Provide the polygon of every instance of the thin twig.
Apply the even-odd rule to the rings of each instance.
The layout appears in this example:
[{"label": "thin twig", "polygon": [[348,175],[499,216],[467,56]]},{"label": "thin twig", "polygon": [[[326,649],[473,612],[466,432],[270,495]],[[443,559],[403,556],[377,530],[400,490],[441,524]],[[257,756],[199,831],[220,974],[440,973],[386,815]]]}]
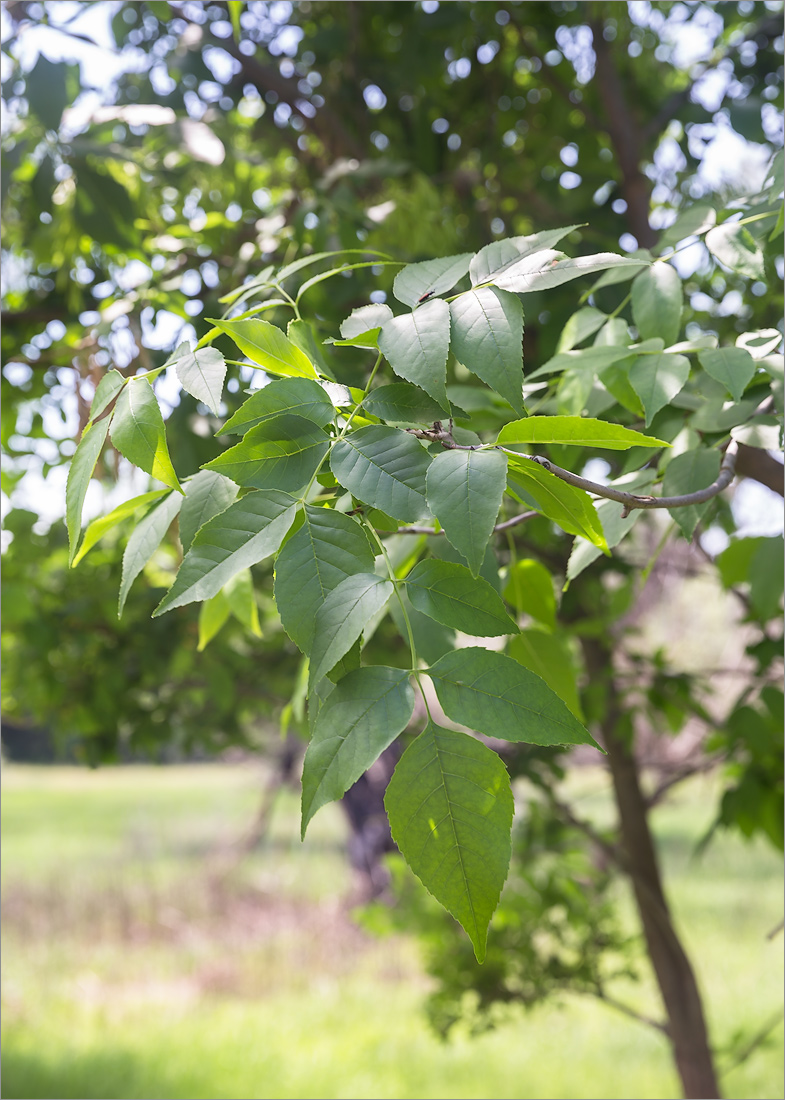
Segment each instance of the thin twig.
[{"label": "thin twig", "polygon": [[637,1011],[624,1003],[606,995],[601,989],[593,991],[593,995],[606,1004],[640,1023],[643,1023],[667,1035],[671,1034],[666,1023],[659,1021]]}]

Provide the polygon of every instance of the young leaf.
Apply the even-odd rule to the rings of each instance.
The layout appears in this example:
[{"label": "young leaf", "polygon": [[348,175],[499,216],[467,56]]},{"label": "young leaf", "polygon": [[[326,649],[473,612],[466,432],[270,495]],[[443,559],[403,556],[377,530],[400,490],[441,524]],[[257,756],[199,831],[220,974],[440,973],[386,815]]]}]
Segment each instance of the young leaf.
[{"label": "young leaf", "polygon": [[468,735],[429,724],[404,753],[395,770],[384,798],[393,837],[406,861],[423,884],[463,927],[472,942],[478,963],[484,961],[488,926],[507,876],[511,851],[510,833],[513,811],[513,800],[508,771],[496,753]]},{"label": "young leaf", "polygon": [[303,352],[289,340],[279,328],[260,319],[254,318],[240,321],[210,320],[210,323],[231,337],[240,350],[253,362],[269,372],[277,375],[302,377],[315,379],[317,375],[314,366]]},{"label": "young leaf", "polygon": [[708,231],[704,239],[705,243],[710,252],[724,265],[739,274],[750,278],[764,280],[765,276],[764,260],[762,251],[746,227],[736,223],[726,222]]},{"label": "young leaf", "polygon": [[149,491],[122,503],[105,516],[100,517],[88,524],[80,547],[71,564],[75,567],[86,555],[106,534],[120,523],[134,514],[141,508],[145,508],[171,491],[167,489]]},{"label": "young leaf", "polygon": [[290,413],[283,413],[262,422],[247,432],[242,441],[203,467],[223,474],[243,486],[297,493],[306,486],[327,453],[329,446],[329,436],[310,419]]},{"label": "young leaf", "polygon": [[261,423],[285,412],[292,413],[310,420],[321,427],[326,427],[335,416],[335,409],[325,390],[318,382],[303,378],[284,378],[272,382],[252,394],[223,426],[218,434],[242,434]]},{"label": "young leaf", "polygon": [[448,291],[468,272],[472,254],[466,253],[408,265],[401,269],[396,276],[393,285],[393,292],[397,300],[413,309],[425,298],[430,298]]},{"label": "young leaf", "polygon": [[473,636],[496,636],[518,633],[518,627],[506,612],[503,602],[493,588],[483,579],[475,576],[462,565],[432,559],[419,562],[406,578],[407,592],[413,606],[419,611],[445,625]]},{"label": "young leaf", "polygon": [[444,414],[443,409],[435,401],[419,388],[406,382],[401,382],[384,385],[372,391],[363,402],[363,410],[386,421],[417,424],[430,424],[442,418]]},{"label": "young leaf", "polygon": [[611,268],[640,267],[641,260],[609,253],[600,253],[584,257],[570,258],[559,252],[545,250],[511,264],[503,273],[492,276],[494,285],[514,293],[529,293],[552,288],[584,275]]},{"label": "young leaf", "polygon": [[195,535],[190,549],[184,558],[174,583],[153,613],[154,617],[172,609],[192,602],[211,598],[239,571],[261,561],[278,550],[295,517],[298,502],[283,492],[250,492],[207,522]]},{"label": "young leaf", "polygon": [[240,571],[232,577],[222,590],[225,595],[229,609],[236,619],[251,633],[258,638],[262,636],[251,570],[249,568]]},{"label": "young leaf", "polygon": [[201,605],[198,618],[198,640],[197,651],[202,652],[222,628],[230,617],[231,610],[223,588],[216,595],[205,601]]},{"label": "young leaf", "polygon": [[684,386],[689,376],[690,370],[689,360],[684,355],[657,354],[641,356],[631,365],[629,372],[629,380],[633,388],[640,398],[645,411],[645,422],[647,427],[659,410],[671,402]]},{"label": "young leaf", "polygon": [[345,341],[357,341],[363,338],[367,338],[367,342],[358,346],[377,347],[377,339],[379,331],[384,324],[393,317],[393,312],[390,307],[382,303],[373,303],[354,310],[340,325],[340,333]]},{"label": "young leaf", "polygon": [[[674,457],[669,463],[663,481],[663,495],[668,497],[688,494],[707,487],[717,478],[720,466],[720,456],[717,450],[699,447]],[[700,519],[712,504],[711,500],[702,504],[671,509],[671,515],[680,527],[686,538],[690,539]]]},{"label": "young leaf", "polygon": [[579,344],[596,332],[608,321],[607,315],[592,307],[586,307],[579,310],[569,318],[562,331],[556,349],[557,354],[574,349]]},{"label": "young leaf", "polygon": [[216,348],[206,347],[192,351],[188,341],[182,341],[165,365],[175,367],[177,377],[187,392],[207,406],[218,417],[219,409],[227,367],[223,355]]},{"label": "young leaf", "polygon": [[709,375],[724,385],[735,401],[740,401],[746,387],[752,379],[756,369],[755,362],[747,349],[739,347],[722,347],[698,352],[699,363]]},{"label": "young leaf", "polygon": [[532,235],[512,237],[493,242],[481,249],[473,258],[470,267],[472,286],[487,282],[496,276],[504,273],[518,261],[534,254],[551,248],[560,240],[574,230],[581,228],[580,224],[571,226],[545,231]]},{"label": "young leaf", "polygon": [[111,370],[98,382],[90,409],[90,417],[91,423],[104,411],[115,398],[126,383],[127,379],[117,370]]},{"label": "young leaf", "polygon": [[112,420],[110,435],[115,448],[132,463],[179,492],[183,492],[172,465],[167,446],[164,421],[152,387],[145,378],[129,380],[120,393]]},{"label": "young leaf", "polygon": [[393,591],[393,584],[372,573],[360,573],[348,577],[329,593],[316,614],[313,647],[311,657],[309,682],[312,686],[328,673],[348,651],[370,620],[386,603]]},{"label": "young leaf", "polygon": [[583,536],[607,554],[608,550],[602,527],[592,500],[585,491],[565,483],[537,463],[522,457],[518,458],[508,455],[513,478],[525,491],[527,501],[569,533]]},{"label": "young leaf", "polygon": [[549,443],[617,450],[623,450],[636,446],[656,448],[670,445],[665,442],[622,426],[587,417],[573,416],[534,416],[512,422],[503,427],[497,438],[497,444],[545,444]]},{"label": "young leaf", "polygon": [[447,653],[428,670],[445,713],[455,721],[486,735],[511,741],[549,746],[556,745],[587,744],[597,746],[590,734],[568,709],[564,702],[538,677],[504,654],[476,647],[471,647]]},{"label": "young leaf", "polygon": [[304,760],[302,778],[302,815],[301,834],[303,838],[311,818],[326,803],[340,799],[406,727],[413,713],[415,697],[406,670],[382,666],[369,666],[355,669],[342,678],[319,711]]},{"label": "young leaf", "polygon": [[465,557],[474,576],[478,575],[499,511],[506,484],[507,460],[502,451],[464,451],[455,449],[444,451],[435,457],[428,471],[427,490],[429,507],[444,529],[447,539]]},{"label": "young leaf", "polygon": [[673,344],[678,339],[683,301],[682,281],[674,267],[666,263],[656,263],[636,276],[632,283],[632,311],[633,319],[642,340],[654,337],[662,337],[666,346]]},{"label": "young leaf", "polygon": [[532,559],[522,559],[514,563],[509,572],[508,581],[504,591],[504,598],[519,611],[529,615],[543,625],[549,631],[553,631],[555,624],[556,604],[551,574],[541,563]]},{"label": "young leaf", "polygon": [[[608,499],[599,501],[596,507],[597,514],[600,519],[609,549],[613,548],[621,542],[642,515],[642,509],[632,509],[628,516],[623,516],[623,506],[619,503]],[[594,544],[582,538],[577,538],[573,545],[567,568],[567,580],[571,581],[600,556],[601,550]],[[641,470],[616,479],[612,484],[616,488],[632,492],[646,492],[656,477],[656,470]]]},{"label": "young leaf", "polygon": [[431,460],[429,455],[412,435],[392,427],[371,425],[352,432],[334,445],[330,458],[330,464],[337,481],[364,503],[400,520],[413,521],[428,513],[425,495],[425,475]]},{"label": "young leaf", "polygon": [[229,506],[237,498],[238,488],[236,484],[222,475],[210,470],[201,470],[185,483],[185,496],[179,516],[179,536],[184,552],[189,549],[195,534],[206,522]]},{"label": "young leaf", "polygon": [[69,565],[73,565],[78,547],[81,528],[81,518],[83,505],[90,479],[107,436],[111,418],[107,417],[103,421],[94,422],[86,428],[72,458],[67,478],[66,493],[66,518],[69,541]]},{"label": "young leaf", "polygon": [[358,522],[334,509],[305,505],[302,525],[283,547],[276,561],[275,576],[275,597],[283,627],[304,654],[309,653],[313,642],[315,617],[327,595],[350,575],[373,572],[374,556],[364,531]]},{"label": "young leaf", "polygon": [[444,300],[436,299],[426,303],[417,310],[386,321],[381,328],[378,340],[378,348],[386,357],[396,374],[420,387],[436,401],[443,412],[449,408],[446,390],[446,365],[450,341],[450,308]]},{"label": "young leaf", "polygon": [[572,656],[566,635],[546,633],[538,629],[527,629],[511,640],[508,650],[509,656],[543,680],[567,706],[572,713],[582,724],[585,720],[581,708]]},{"label": "young leaf", "polygon": [[121,617],[130,587],[135,579],[154,554],[183,504],[183,497],[170,492],[167,497],[142,519],[131,534],[123,556],[121,584],[118,605],[118,618]]},{"label": "young leaf", "polygon": [[462,295],[450,304],[452,324],[452,351],[460,362],[509,402],[519,416],[525,413],[522,397],[523,367],[522,339],[523,335],[523,311],[518,297],[493,287],[483,287]]},{"label": "young leaf", "polygon": [[334,380],[335,376],[325,358],[323,350],[323,343],[318,339],[314,326],[300,318],[294,318],[287,324],[287,336],[291,343],[302,352],[324,378]]}]

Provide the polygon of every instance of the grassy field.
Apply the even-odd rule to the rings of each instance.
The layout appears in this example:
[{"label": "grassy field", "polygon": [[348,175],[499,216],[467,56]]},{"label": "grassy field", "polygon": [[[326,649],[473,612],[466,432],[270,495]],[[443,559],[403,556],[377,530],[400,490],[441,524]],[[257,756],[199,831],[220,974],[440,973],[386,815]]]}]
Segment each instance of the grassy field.
[{"label": "grassy field", "polygon": [[[252,764],[103,770],[6,766],[3,775],[3,1096],[7,1098],[355,1098],[676,1097],[680,1093],[662,1036],[591,1001],[574,998],[535,1010],[478,1039],[461,1034],[443,1044],[428,1030],[421,1007],[428,988],[413,942],[405,938],[374,940],[351,919],[352,880],[343,852],[343,819],[336,807],[328,807],[314,819],[306,845],[299,843],[296,792],[281,795],[265,846],[238,862],[231,845],[247,828],[259,803],[263,776]],[[656,821],[676,914],[699,974],[721,1067],[730,1066],[730,1046],[764,1027],[782,1005],[783,936],[766,937],[782,916],[781,860],[765,846],[723,837],[698,861],[692,849],[711,817],[710,787],[698,780],[682,788]],[[781,1023],[746,1060],[723,1074],[725,1097],[782,1098]],[[609,811],[602,773],[584,768],[571,780],[582,811],[600,817]],[[660,1012],[650,980],[616,992],[655,1016]]]}]

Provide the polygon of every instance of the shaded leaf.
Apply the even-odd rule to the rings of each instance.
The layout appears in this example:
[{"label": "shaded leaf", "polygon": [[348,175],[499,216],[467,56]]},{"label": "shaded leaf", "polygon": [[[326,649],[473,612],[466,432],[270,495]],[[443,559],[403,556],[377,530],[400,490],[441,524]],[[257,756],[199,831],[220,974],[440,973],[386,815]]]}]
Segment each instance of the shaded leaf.
[{"label": "shaded leaf", "polygon": [[741,347],[723,347],[699,351],[698,358],[703,369],[712,377],[724,385],[735,401],[740,401],[747,386],[754,376],[756,368],[755,363],[749,351]]},{"label": "shaded leaf", "polygon": [[312,421],[320,427],[326,427],[335,416],[335,409],[325,390],[318,382],[303,378],[284,378],[272,382],[252,394],[222,427],[219,434],[243,434],[260,423],[285,412],[292,413]]},{"label": "shaded leaf", "polygon": [[261,561],[278,550],[295,517],[298,502],[283,492],[250,492],[207,522],[195,535],[190,549],[184,558],[173,584],[153,614],[157,616],[169,610],[192,602],[211,598],[239,571]]},{"label": "shaded leaf", "polygon": [[452,350],[456,358],[507,401],[520,416],[525,413],[522,396],[523,368],[522,340],[523,336],[523,311],[518,297],[492,287],[483,287],[462,295],[450,304],[452,323]]},{"label": "shaded leaf", "polygon": [[539,745],[596,744],[588,732],[544,681],[505,654],[471,646],[446,654],[428,670],[445,713],[453,720],[488,736]]},{"label": "shaded leaf", "polygon": [[136,578],[155,553],[184,502],[183,497],[170,492],[167,497],[144,517],[136,526],[130,537],[123,556],[122,575],[118,605],[118,618],[121,617],[130,587]]},{"label": "shaded leaf", "polygon": [[556,349],[556,354],[571,350],[581,343],[604,325],[608,319],[607,315],[592,307],[586,307],[579,310],[569,318],[562,331]]},{"label": "shaded leaf", "polygon": [[431,724],[409,746],[398,763],[384,798],[393,838],[410,867],[424,885],[465,929],[480,963],[485,957],[487,930],[508,872],[511,850],[510,833],[513,811],[513,800],[508,773],[498,755],[472,737]]},{"label": "shaded leaf", "polygon": [[444,529],[447,539],[465,557],[474,576],[478,575],[499,511],[506,484],[507,460],[502,451],[465,451],[456,449],[444,451],[435,457],[428,471],[427,482],[428,505]]},{"label": "shaded leaf", "polygon": [[580,224],[566,227],[543,231],[532,235],[512,237],[493,242],[480,250],[473,258],[470,267],[470,274],[473,286],[489,281],[497,275],[503,274],[519,261],[552,247],[572,231],[581,228]]},{"label": "shaded leaf", "polygon": [[545,682],[565,704],[578,721],[585,723],[578,692],[574,664],[567,637],[561,634],[544,632],[537,629],[522,630],[519,635],[511,640],[508,649],[509,656]]},{"label": "shaded leaf", "polygon": [[[720,466],[720,455],[716,450],[699,447],[674,457],[668,464],[663,481],[663,495],[668,497],[688,494],[705,488],[712,484],[718,475]],[[680,527],[686,538],[690,539],[700,519],[712,504],[711,500],[702,504],[670,508],[670,514]]]},{"label": "shaded leaf", "polygon": [[765,270],[763,254],[761,249],[746,227],[733,222],[726,222],[708,231],[705,237],[705,243],[712,255],[727,267],[739,274],[754,279],[765,279]]},{"label": "shaded leaf", "polygon": [[551,574],[541,563],[532,559],[520,559],[510,567],[507,583],[504,590],[504,597],[520,613],[528,614],[550,631],[555,627],[556,604]]},{"label": "shaded leaf", "polygon": [[524,491],[526,502],[552,520],[566,531],[586,538],[600,548],[603,552],[607,552],[607,546],[601,524],[592,500],[585,491],[563,482],[534,461],[509,455],[508,459],[515,484]]},{"label": "shaded leaf", "polygon": [[110,417],[87,426],[71,461],[67,478],[66,493],[66,520],[69,539],[69,564],[73,565],[80,538],[82,509],[88,486],[97,461],[106,440],[110,424]]},{"label": "shaded leaf", "polygon": [[329,802],[340,799],[408,725],[414,709],[414,693],[406,670],[381,666],[367,666],[349,672],[340,680],[319,711],[304,760],[302,779],[302,815],[301,834],[304,838],[308,824],[318,809]]},{"label": "shaded leaf", "polygon": [[360,573],[348,577],[327,595],[316,615],[313,647],[311,657],[309,683],[313,685],[326,675],[349,650],[370,620],[386,603],[393,591],[392,583],[372,573]]},{"label": "shaded leaf", "polygon": [[112,402],[126,383],[126,379],[118,370],[110,370],[101,379],[96,388],[90,410],[90,421],[94,421]]},{"label": "shaded leaf", "polygon": [[378,333],[382,326],[393,317],[393,311],[389,306],[383,303],[373,303],[354,310],[340,325],[340,333],[344,340],[356,341],[366,336],[368,341],[358,346],[377,346]]},{"label": "shaded leaf", "polygon": [[201,470],[185,483],[185,496],[179,516],[179,536],[184,552],[189,549],[195,534],[206,522],[229,506],[237,498],[238,488],[233,481],[214,471]]},{"label": "shaded leaf", "polygon": [[111,530],[141,509],[148,506],[171,491],[167,489],[152,491],[142,494],[123,502],[106,515],[98,518],[89,523],[86,529],[79,549],[73,559],[72,564],[74,568],[98,542]]},{"label": "shaded leaf", "polygon": [[636,276],[632,283],[632,311],[633,319],[642,340],[661,336],[666,347],[678,340],[683,302],[682,280],[674,267],[666,263],[656,263]]},{"label": "shaded leaf", "polygon": [[276,561],[275,578],[275,597],[282,623],[287,633],[304,653],[309,653],[313,642],[315,618],[327,595],[350,575],[373,572],[374,556],[364,530],[358,522],[333,509],[307,505],[304,509],[303,524],[284,545]]},{"label": "shaded leaf", "polygon": [[382,386],[372,391],[363,402],[363,410],[384,420],[402,423],[429,424],[442,418],[444,413],[439,404],[416,386],[403,382]]},{"label": "shaded leaf", "polygon": [[262,422],[247,432],[240,443],[230,448],[203,468],[220,472],[243,486],[297,493],[306,486],[327,453],[329,446],[329,436],[311,420],[291,413],[283,413]]},{"label": "shaded leaf", "polygon": [[506,612],[503,602],[493,588],[483,579],[475,576],[462,565],[433,559],[428,559],[417,564],[406,578],[407,593],[414,607],[424,614],[447,626],[473,636],[496,636],[518,633],[518,627]]},{"label": "shaded leaf", "polygon": [[397,374],[418,386],[432,397],[444,412],[449,408],[446,390],[446,365],[450,341],[450,307],[440,298],[426,303],[412,313],[393,318],[382,324],[377,345]]},{"label": "shaded leaf", "polygon": [[644,406],[646,427],[650,424],[653,418],[660,409],[669,404],[682,389],[688,379],[690,371],[689,361],[684,355],[656,354],[639,357],[631,366],[629,372],[629,381]]},{"label": "shaded leaf", "polygon": [[392,427],[372,425],[350,433],[334,445],[330,458],[330,465],[337,480],[359,500],[397,519],[407,521],[416,520],[427,513],[425,494],[425,475],[431,460],[429,455],[412,435]]}]

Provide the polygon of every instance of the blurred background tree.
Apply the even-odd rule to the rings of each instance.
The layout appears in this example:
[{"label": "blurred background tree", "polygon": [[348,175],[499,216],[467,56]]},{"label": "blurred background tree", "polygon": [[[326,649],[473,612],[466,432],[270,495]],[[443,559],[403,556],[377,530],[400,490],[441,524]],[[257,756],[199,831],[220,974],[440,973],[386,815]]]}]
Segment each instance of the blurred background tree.
[{"label": "blurred background tree", "polygon": [[[98,380],[110,365],[127,374],[161,365],[180,340],[204,335],[207,318],[224,313],[223,295],[266,269],[307,253],[346,248],[382,250],[404,261],[479,248],[490,240],[557,225],[586,223],[570,238],[577,251],[634,250],[690,239],[706,210],[761,189],[772,153],[782,145],[782,3],[695,3],[330,3],[15,3],[3,5],[3,478],[4,509],[3,717],[7,723],[50,730],[57,746],[93,761],[143,756],[161,760],[238,745],[271,751],[278,723],[303,731],[301,715],[287,703],[296,687],[299,663],[275,616],[269,567],[255,567],[262,638],[232,619],[203,653],[189,608],[149,623],[154,587],[168,584],[178,547],[165,547],[131,595],[121,624],[114,615],[120,526],[90,555],[89,572],[68,571],[61,517],[66,470]],[[658,908],[664,897],[646,817],[673,783],[714,761],[730,764],[717,822],[782,843],[777,671],[781,577],[776,539],[725,551],[719,578],[743,600],[746,680],[717,713],[705,701],[715,682],[634,643],[636,578],[655,550],[657,532],[631,557],[596,561],[563,598],[559,630],[533,638],[561,655],[575,703],[619,749],[610,759],[622,821],[621,836],[594,837],[553,792],[564,761],[519,755],[509,766],[539,791],[520,849],[532,861],[540,918],[548,892],[536,858],[561,845],[642,863]],[[780,326],[781,255],[742,300],[742,278],[717,264],[698,240],[681,254],[687,334],[710,331],[732,344],[739,333]],[[480,976],[468,958],[448,978],[449,925],[441,926],[436,960],[442,1025],[460,1015],[466,987],[481,989],[480,1004],[536,998],[563,984],[604,992],[587,950],[576,968],[526,964],[537,985],[514,994],[516,949],[503,940],[513,920],[497,922],[499,967]],[[665,1001],[684,1001],[686,1018],[669,1023],[687,1093],[712,1096],[716,1087],[692,971],[668,921],[661,964],[681,975]],[[175,467],[185,477],[215,454],[212,414],[164,376],[158,390],[171,409],[167,427]],[[526,370],[549,359],[576,302],[572,287],[527,299]],[[368,296],[367,273],[362,269],[314,286],[308,298],[322,338]],[[724,547],[734,526],[728,505],[720,504],[692,550],[667,551],[655,569],[695,570]],[[110,454],[87,502],[96,515],[141,489],[122,458]],[[563,572],[569,548],[540,520],[517,539],[520,552]],[[782,494],[782,468],[765,448],[741,446],[737,471]],[[573,924],[554,923],[556,942],[567,942],[574,926],[616,949],[619,938],[592,929],[579,906]],[[227,412],[241,402],[251,372],[230,367]],[[356,828],[373,817],[384,785],[368,783]],[[331,359],[341,382],[356,382],[356,362],[346,348]],[[357,865],[375,868],[388,840],[374,832]],[[688,726],[702,731],[690,755],[671,751],[672,738]],[[685,1031],[700,1054],[696,1084],[677,1036]],[[640,890],[638,901],[651,955],[659,936]],[[624,294],[609,284],[592,301],[611,312]],[[377,296],[390,289],[392,275],[372,266]],[[637,770],[645,752],[653,780],[643,794]],[[604,890],[603,878],[586,869],[587,892]],[[668,229],[688,207],[696,221]],[[562,886],[548,879],[558,906]],[[393,644],[382,630],[374,645]]]}]

